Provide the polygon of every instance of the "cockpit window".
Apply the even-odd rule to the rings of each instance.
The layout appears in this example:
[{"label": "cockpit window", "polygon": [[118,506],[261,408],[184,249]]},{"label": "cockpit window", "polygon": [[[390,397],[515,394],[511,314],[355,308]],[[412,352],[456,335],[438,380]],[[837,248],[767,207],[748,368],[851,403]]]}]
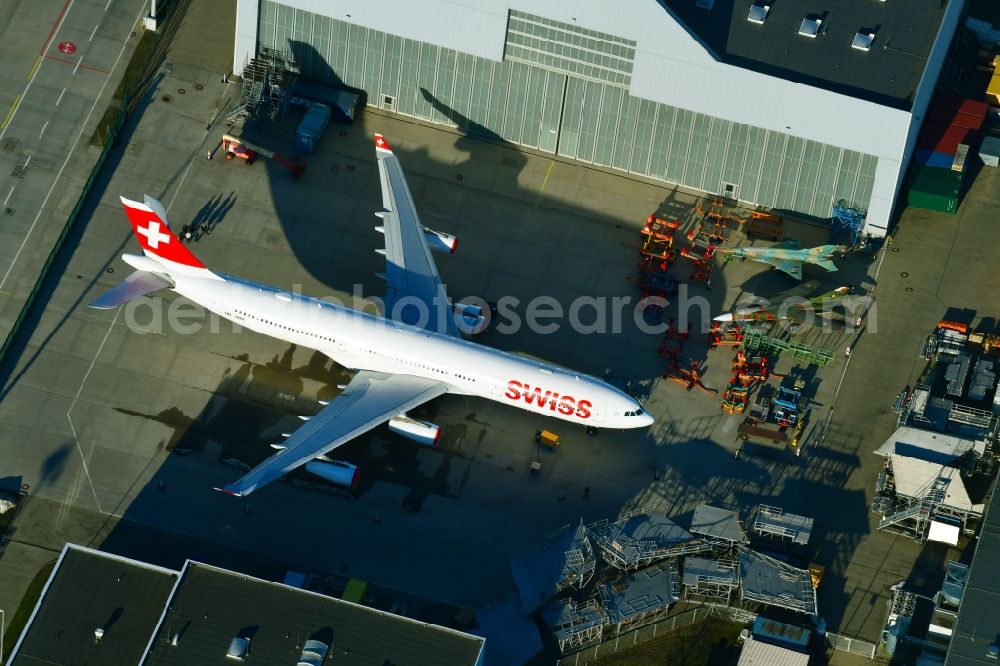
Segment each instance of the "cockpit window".
[{"label": "cockpit window", "polygon": [[640,408],[634,412],[635,417],[643,414],[643,410]]}]

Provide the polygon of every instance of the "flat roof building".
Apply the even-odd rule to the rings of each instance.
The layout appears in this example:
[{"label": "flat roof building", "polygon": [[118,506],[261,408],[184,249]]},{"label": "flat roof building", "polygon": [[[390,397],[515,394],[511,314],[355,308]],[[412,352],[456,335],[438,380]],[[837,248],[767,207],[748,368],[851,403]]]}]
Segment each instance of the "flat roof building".
[{"label": "flat roof building", "polygon": [[309,663],[366,664],[482,664],[485,639],[322,595],[188,560],[179,573],[72,544],[67,544],[8,663],[12,666],[58,665],[73,666],[85,663],[91,666],[161,665],[208,666],[251,660],[272,665]]}]

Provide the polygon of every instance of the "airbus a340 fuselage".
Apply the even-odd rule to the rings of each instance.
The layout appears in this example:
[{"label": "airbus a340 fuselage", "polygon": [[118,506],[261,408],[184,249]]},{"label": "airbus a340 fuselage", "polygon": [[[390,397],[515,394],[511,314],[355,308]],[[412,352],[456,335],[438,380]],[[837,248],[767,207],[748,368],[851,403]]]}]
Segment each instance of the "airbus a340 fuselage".
[{"label": "airbus a340 fuselage", "polygon": [[[632,397],[596,378],[461,339],[431,332],[341,305],[228,276],[210,278],[171,273],[174,291],[245,328],[321,352],[347,368],[420,376],[447,382],[450,392],[483,397],[526,410],[590,426],[608,428],[633,428],[651,424],[652,420]],[[164,267],[151,257],[124,254],[123,259],[138,270],[161,273]]]}]

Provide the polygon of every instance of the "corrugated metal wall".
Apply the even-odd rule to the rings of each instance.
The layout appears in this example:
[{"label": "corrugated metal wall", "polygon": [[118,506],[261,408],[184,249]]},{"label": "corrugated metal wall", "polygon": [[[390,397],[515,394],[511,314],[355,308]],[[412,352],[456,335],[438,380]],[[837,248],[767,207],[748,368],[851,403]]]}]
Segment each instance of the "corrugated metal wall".
[{"label": "corrugated metal wall", "polygon": [[265,0],[260,4],[259,45],[292,51],[305,76],[367,90],[370,105],[601,166],[609,167],[712,193],[722,193],[728,183],[736,198],[751,204],[827,218],[839,198],[866,209],[872,193],[877,157],[633,97],[621,88],[511,61],[497,62],[365,28]]}]

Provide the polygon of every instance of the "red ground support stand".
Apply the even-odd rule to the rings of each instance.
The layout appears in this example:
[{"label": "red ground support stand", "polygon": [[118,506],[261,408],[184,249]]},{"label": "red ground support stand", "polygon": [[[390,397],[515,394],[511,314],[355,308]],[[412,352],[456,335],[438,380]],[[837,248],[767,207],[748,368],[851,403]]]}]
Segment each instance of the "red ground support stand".
[{"label": "red ground support stand", "polygon": [[675,362],[668,366],[662,378],[667,379],[683,384],[688,392],[696,387],[705,392],[718,395],[718,391],[704,386],[701,381],[700,369],[700,362],[696,361],[689,361],[689,368],[682,368],[679,362]]},{"label": "red ground support stand", "polygon": [[709,348],[714,349],[720,346],[738,346],[742,344],[744,334],[739,324],[735,324],[729,328],[723,329],[720,323],[713,321],[711,329],[709,333]]}]

